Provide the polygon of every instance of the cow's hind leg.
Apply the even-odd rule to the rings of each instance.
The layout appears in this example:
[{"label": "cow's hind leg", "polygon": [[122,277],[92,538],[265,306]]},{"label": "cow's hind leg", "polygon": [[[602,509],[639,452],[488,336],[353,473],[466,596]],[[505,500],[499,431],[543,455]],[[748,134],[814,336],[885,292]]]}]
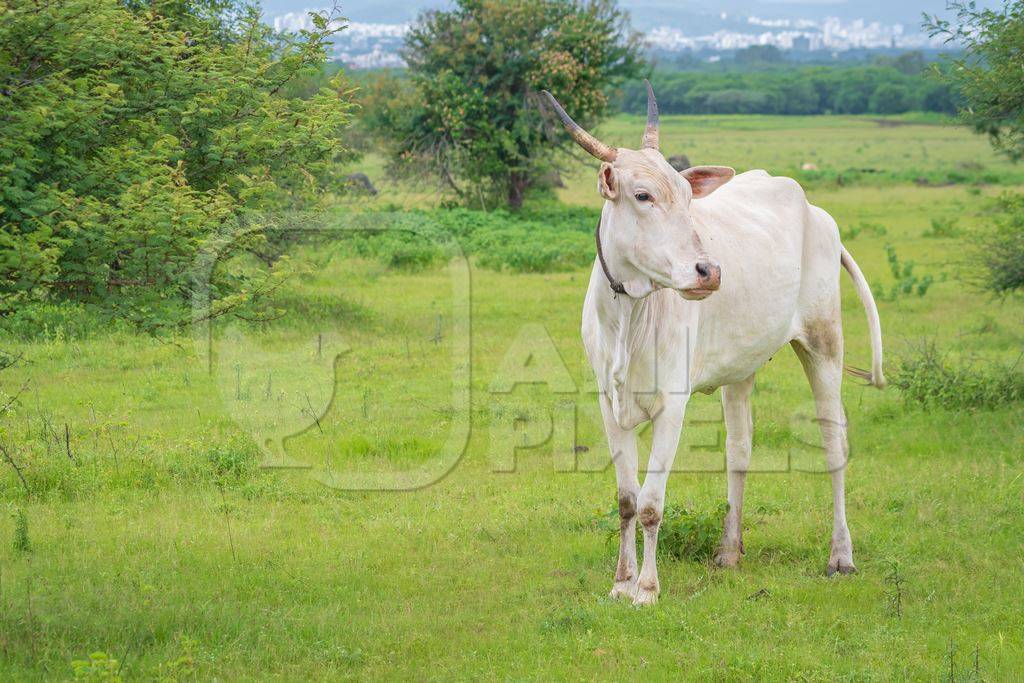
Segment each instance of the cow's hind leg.
[{"label": "cow's hind leg", "polygon": [[745,380],[722,388],[722,398],[726,429],[727,489],[729,508],[724,521],[722,542],[715,556],[715,563],[720,567],[736,567],[743,552],[742,533],[742,511],[745,481],[750,460],[753,428],[750,398],[754,383],[754,374]]},{"label": "cow's hind leg", "polygon": [[637,500],[640,489],[638,478],[638,459],[635,432],[623,430],[614,419],[611,407],[606,397],[602,396],[600,403],[610,451],[616,474],[618,507],[620,523],[620,543],[618,559],[613,586],[610,593],[612,599],[635,597],[638,573],[636,543]]},{"label": "cow's hind leg", "polygon": [[832,480],[833,502],[833,528],[830,557],[827,567],[828,576],[837,573],[847,574],[856,572],[852,552],[852,544],[845,513],[845,470],[848,458],[846,419],[841,400],[842,367],[843,349],[841,322],[838,315],[825,321],[809,326],[802,337],[792,343],[807,375],[814,397],[818,422],[821,430],[827,465]]}]

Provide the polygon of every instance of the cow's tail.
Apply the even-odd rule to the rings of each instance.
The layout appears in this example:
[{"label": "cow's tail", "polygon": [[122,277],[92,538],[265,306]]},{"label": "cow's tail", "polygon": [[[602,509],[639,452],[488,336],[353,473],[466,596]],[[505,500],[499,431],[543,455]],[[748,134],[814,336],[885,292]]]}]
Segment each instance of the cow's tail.
[{"label": "cow's tail", "polygon": [[850,275],[853,281],[856,292],[864,307],[868,322],[872,352],[872,367],[870,372],[862,369],[847,366],[846,370],[851,374],[866,380],[871,384],[880,389],[886,385],[882,367],[883,355],[882,339],[880,321],[878,310],[870,288],[862,272],[848,251],[843,246],[841,257],[841,263]]}]

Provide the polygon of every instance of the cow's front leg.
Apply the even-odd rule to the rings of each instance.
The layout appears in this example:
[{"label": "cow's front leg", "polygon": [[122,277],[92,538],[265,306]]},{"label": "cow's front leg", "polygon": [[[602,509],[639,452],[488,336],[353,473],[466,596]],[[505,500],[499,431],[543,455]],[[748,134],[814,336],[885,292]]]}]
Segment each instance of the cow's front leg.
[{"label": "cow's front leg", "polygon": [[652,604],[656,602],[660,591],[656,560],[658,535],[663,513],[667,481],[675,456],[680,436],[687,396],[670,396],[663,410],[653,420],[652,448],[644,483],[638,498],[638,517],[644,532],[643,564],[639,575],[634,603],[636,605]]},{"label": "cow's front leg", "polygon": [[632,598],[635,594],[638,571],[636,551],[636,527],[637,499],[640,488],[638,478],[638,462],[635,432],[623,430],[614,419],[613,412],[607,396],[603,395],[600,402],[609,447],[616,474],[618,507],[620,522],[620,543],[617,565],[610,597],[614,599],[627,597]]}]

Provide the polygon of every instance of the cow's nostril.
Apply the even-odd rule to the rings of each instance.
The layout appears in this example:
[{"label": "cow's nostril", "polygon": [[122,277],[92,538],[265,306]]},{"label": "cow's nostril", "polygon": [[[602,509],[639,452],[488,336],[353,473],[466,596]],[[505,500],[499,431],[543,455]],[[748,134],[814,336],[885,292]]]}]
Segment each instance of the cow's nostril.
[{"label": "cow's nostril", "polygon": [[710,274],[710,270],[708,264],[700,262],[696,264],[696,269],[701,278],[707,278]]}]

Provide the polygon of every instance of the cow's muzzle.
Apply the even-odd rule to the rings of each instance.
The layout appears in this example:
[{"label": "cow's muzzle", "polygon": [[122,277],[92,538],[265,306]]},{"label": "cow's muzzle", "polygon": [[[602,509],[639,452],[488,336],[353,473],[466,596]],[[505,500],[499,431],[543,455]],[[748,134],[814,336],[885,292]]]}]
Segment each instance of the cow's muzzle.
[{"label": "cow's muzzle", "polygon": [[697,276],[697,282],[695,286],[682,290],[683,297],[690,299],[702,299],[719,289],[721,281],[721,269],[718,263],[707,258],[696,263],[695,268]]},{"label": "cow's muzzle", "polygon": [[716,290],[720,287],[721,277],[721,268],[717,262],[710,260],[697,261],[695,268],[698,276],[698,284],[699,288],[712,291]]}]

